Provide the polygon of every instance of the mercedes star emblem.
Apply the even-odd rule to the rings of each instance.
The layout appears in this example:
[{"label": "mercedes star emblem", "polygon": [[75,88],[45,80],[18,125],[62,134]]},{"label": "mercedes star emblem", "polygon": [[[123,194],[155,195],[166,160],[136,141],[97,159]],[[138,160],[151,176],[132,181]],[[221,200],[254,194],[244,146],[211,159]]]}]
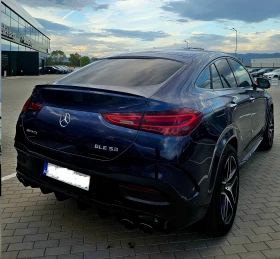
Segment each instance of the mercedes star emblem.
[{"label": "mercedes star emblem", "polygon": [[59,122],[61,127],[65,127],[70,123],[71,117],[70,119],[70,114],[68,113],[64,113],[64,114],[60,116]]}]

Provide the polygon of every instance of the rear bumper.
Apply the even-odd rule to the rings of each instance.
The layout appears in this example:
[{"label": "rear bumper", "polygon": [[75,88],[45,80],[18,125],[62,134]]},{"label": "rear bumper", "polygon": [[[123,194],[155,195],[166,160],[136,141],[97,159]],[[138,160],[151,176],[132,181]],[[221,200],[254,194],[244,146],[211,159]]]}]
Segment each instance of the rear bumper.
[{"label": "rear bumper", "polygon": [[[78,200],[96,205],[105,208],[121,217],[131,219],[135,221],[148,221],[150,225],[152,220],[160,230],[167,221],[175,230],[191,224],[202,218],[205,214],[207,208],[202,204],[196,203],[195,198],[187,200],[178,193],[174,188],[167,184],[155,179],[134,175],[118,173],[102,173],[81,168],[77,168],[71,164],[55,160],[30,151],[21,145],[20,149],[17,147],[18,156],[17,161],[17,175],[19,179],[27,185],[35,188],[38,187],[70,197]],[[43,166],[45,161],[83,173],[91,176],[90,187],[89,192],[58,181],[43,175]],[[137,193],[137,197],[133,194],[123,191],[122,187],[127,184],[131,184],[156,190],[160,195],[160,199],[154,199],[145,193]]]}]

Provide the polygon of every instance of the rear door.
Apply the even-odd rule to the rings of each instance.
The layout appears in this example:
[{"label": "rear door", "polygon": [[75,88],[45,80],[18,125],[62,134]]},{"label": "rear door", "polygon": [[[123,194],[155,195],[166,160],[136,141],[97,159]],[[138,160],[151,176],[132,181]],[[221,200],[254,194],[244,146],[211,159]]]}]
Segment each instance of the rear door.
[{"label": "rear door", "polygon": [[225,58],[217,61],[211,65],[211,71],[212,75],[213,87],[215,91],[223,100],[226,108],[225,109],[226,115],[227,113],[228,124],[233,124],[237,128],[239,141],[238,155],[242,156],[245,150],[251,141],[252,137],[251,114],[251,104],[249,88],[238,88],[237,85],[236,80],[227,60]]},{"label": "rear door", "polygon": [[233,70],[238,83],[238,87],[247,89],[247,91],[250,95],[251,104],[252,110],[251,120],[252,130],[252,138],[253,138],[257,137],[261,132],[262,134],[262,129],[264,128],[266,120],[266,113],[267,101],[265,97],[265,92],[263,89],[257,88],[255,91],[253,88],[253,84],[251,78],[243,66],[238,62],[232,59],[228,59],[229,63],[230,63]]}]

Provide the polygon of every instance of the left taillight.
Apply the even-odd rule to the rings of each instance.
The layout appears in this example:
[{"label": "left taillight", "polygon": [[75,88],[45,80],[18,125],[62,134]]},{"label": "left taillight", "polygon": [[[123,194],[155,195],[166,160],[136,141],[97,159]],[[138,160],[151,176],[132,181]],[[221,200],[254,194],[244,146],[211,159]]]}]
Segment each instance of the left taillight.
[{"label": "left taillight", "polygon": [[44,105],[35,102],[30,99],[32,98],[29,98],[25,103],[22,109],[23,112],[28,111],[39,111],[43,106]]},{"label": "left taillight", "polygon": [[104,119],[109,123],[128,128],[137,129],[144,131],[162,135],[173,136],[185,136],[191,133],[200,123],[202,121],[203,115],[201,112],[191,109],[187,108],[181,108],[183,109],[178,109],[166,111],[146,112],[143,117],[143,113],[123,113],[103,114]]}]

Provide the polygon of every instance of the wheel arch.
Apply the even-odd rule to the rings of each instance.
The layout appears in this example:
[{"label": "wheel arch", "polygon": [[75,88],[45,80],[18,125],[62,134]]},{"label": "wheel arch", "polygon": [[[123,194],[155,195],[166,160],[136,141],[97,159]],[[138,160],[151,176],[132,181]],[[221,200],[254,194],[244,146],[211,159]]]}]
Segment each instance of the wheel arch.
[{"label": "wheel arch", "polygon": [[212,160],[212,165],[209,172],[209,183],[208,192],[210,196],[210,201],[212,196],[213,190],[215,186],[218,169],[220,162],[220,160],[224,151],[226,146],[231,145],[235,148],[235,149],[238,154],[238,138],[237,131],[233,126],[231,127],[227,127],[221,135],[222,136],[217,143]]}]

